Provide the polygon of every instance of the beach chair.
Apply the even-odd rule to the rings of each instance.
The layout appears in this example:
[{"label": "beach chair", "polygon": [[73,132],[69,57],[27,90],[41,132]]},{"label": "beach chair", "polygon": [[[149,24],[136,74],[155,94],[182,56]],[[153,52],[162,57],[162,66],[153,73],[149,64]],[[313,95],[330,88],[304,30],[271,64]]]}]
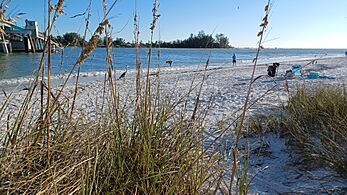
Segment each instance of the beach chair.
[{"label": "beach chair", "polygon": [[292,73],[294,77],[301,77],[303,74],[302,66],[297,64],[295,65],[293,65],[291,69]]}]

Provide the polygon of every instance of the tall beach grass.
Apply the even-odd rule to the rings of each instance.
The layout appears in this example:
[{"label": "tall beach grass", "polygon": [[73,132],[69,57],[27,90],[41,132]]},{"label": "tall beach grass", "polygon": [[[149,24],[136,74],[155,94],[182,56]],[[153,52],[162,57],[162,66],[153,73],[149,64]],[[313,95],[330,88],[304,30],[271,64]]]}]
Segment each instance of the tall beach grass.
[{"label": "tall beach grass", "polygon": [[[171,193],[184,194],[210,193],[219,190],[221,176],[224,171],[217,163],[224,157],[212,149],[204,148],[204,140],[209,139],[203,136],[202,113],[198,110],[194,119],[184,110],[179,111],[179,106],[185,102],[181,100],[172,101],[164,96],[160,96],[159,85],[151,84],[150,72],[151,54],[148,58],[148,69],[144,81],[140,71],[140,64],[138,55],[135,60],[137,65],[136,88],[136,109],[127,111],[128,105],[122,105],[117,87],[109,45],[106,41],[106,50],[107,56],[103,100],[96,100],[96,113],[94,117],[87,117],[75,108],[78,95],[78,75],[75,84],[75,89],[71,99],[65,96],[67,84],[72,74],[89,56],[96,46],[97,41],[102,34],[106,34],[106,40],[110,39],[107,2],[103,0],[104,10],[104,17],[81,53],[73,68],[62,85],[56,89],[51,88],[49,73],[48,78],[48,87],[44,79],[44,71],[45,53],[43,55],[34,82],[26,95],[21,108],[13,122],[7,115],[7,110],[11,102],[11,97],[1,104],[0,117],[8,117],[5,136],[1,143],[0,154],[0,193],[11,194],[70,194],[74,193],[89,194],[167,194]],[[46,33],[48,37],[54,24],[62,10],[64,1],[59,1],[54,7],[49,0],[49,19],[54,9],[53,20],[48,20],[49,24]],[[158,2],[154,0],[153,15],[153,21],[150,28],[152,37],[158,18]],[[41,78],[41,94],[38,102],[36,98],[38,78]],[[44,48],[48,53],[48,66],[50,55],[50,42],[48,38]],[[135,39],[139,29],[135,28]],[[46,71],[50,72],[50,65]],[[41,106],[36,105],[39,101]],[[135,27],[137,23],[135,16]]]},{"label": "tall beach grass", "polygon": [[347,95],[344,89],[328,86],[323,86],[313,89],[303,87],[298,89],[296,93],[291,97],[285,109],[286,113],[286,118],[283,124],[285,131],[290,137],[289,142],[288,142],[292,149],[300,156],[299,163],[310,169],[310,168],[329,167],[334,170],[342,176],[346,177],[347,173],[347,153],[346,149],[347,145]]},{"label": "tall beach grass", "polygon": [[[136,88],[136,94],[132,94],[134,99],[133,105],[126,105],[122,100],[122,96],[114,69],[116,63],[112,61],[110,50],[112,37],[110,32],[111,24],[108,19],[110,11],[118,1],[114,0],[110,6],[103,0],[103,18],[82,50],[81,54],[61,86],[53,89],[50,80],[50,35],[56,21],[63,10],[64,0],[59,0],[56,5],[51,6],[52,2],[48,2],[49,23],[46,31],[47,39],[39,66],[35,78],[20,107],[13,120],[7,111],[11,103],[11,95],[0,106],[0,117],[6,119],[7,127],[0,146],[0,194],[165,194],[210,194],[221,193],[230,194],[235,193],[248,194],[248,180],[247,159],[241,163],[238,149],[238,142],[247,111],[251,105],[249,101],[253,82],[250,83],[241,116],[231,123],[235,125],[236,143],[232,148],[232,160],[226,161],[226,157],[220,150],[219,139],[227,132],[234,130],[233,126],[223,126],[215,128],[221,136],[212,137],[213,132],[205,134],[205,121],[208,110],[202,109],[200,100],[202,91],[207,78],[208,59],[205,65],[205,72],[200,82],[192,82],[186,98],[171,99],[169,95],[162,93],[160,82],[160,65],[158,60],[158,71],[155,78],[151,78],[150,67],[155,63],[152,59],[152,44],[159,16],[159,0],[153,0],[153,20],[149,27],[151,39],[147,64],[145,73],[141,73],[142,66],[139,56],[139,28],[138,15],[136,10],[134,16],[134,36],[136,48],[136,77],[134,81]],[[102,99],[95,99],[95,114],[92,118],[77,108],[80,67],[97,46],[97,41],[102,36],[106,36],[106,46],[105,77],[103,82]],[[263,38],[268,22],[270,0],[265,8],[265,16],[260,26],[258,51],[256,56],[251,81],[254,77],[259,53],[262,48]],[[73,93],[68,96],[66,88],[77,68],[77,76],[73,86]],[[190,113],[186,108],[187,99],[194,99],[194,110]],[[89,6],[84,39],[89,28],[90,7],[91,0]],[[48,55],[48,65],[45,71],[45,56]],[[239,182],[234,182],[235,176],[239,174]],[[48,79],[44,80],[44,72],[48,72]],[[231,163],[232,169],[227,169],[226,163]],[[40,83],[40,91],[36,88]]]}]

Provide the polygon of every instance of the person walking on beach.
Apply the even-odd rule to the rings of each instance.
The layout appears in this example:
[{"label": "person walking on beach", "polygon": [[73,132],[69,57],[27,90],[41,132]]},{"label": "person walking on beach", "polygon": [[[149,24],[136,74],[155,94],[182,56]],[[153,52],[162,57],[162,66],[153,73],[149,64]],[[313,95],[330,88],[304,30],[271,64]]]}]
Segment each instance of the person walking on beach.
[{"label": "person walking on beach", "polygon": [[236,66],[236,57],[235,52],[232,57],[232,60],[233,66]]}]

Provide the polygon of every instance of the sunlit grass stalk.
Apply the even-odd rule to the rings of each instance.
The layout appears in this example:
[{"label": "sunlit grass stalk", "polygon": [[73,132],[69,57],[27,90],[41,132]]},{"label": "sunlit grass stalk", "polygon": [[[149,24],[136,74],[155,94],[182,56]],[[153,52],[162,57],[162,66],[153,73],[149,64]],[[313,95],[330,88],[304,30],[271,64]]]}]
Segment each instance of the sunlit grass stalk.
[{"label": "sunlit grass stalk", "polygon": [[264,17],[261,25],[261,29],[257,36],[259,37],[259,41],[257,49],[256,56],[253,61],[254,63],[251,75],[251,79],[250,83],[248,87],[246,98],[243,108],[244,108],[240,120],[240,124],[237,129],[236,134],[236,147],[237,149],[239,138],[240,140],[241,130],[242,130],[245,117],[246,114],[249,101],[253,84],[252,80],[253,81],[255,76],[255,72],[257,65],[258,60],[261,49],[262,51],[263,45],[262,47],[265,30],[268,24],[269,8],[270,4],[270,0],[269,0],[266,6],[265,7],[266,16]]},{"label": "sunlit grass stalk", "polygon": [[[112,41],[110,42],[111,37],[110,36],[108,31],[109,29],[110,24],[109,24],[105,26],[105,39],[106,57],[106,61],[108,73],[108,79],[112,97],[113,99],[113,108],[116,114],[116,121],[118,124],[118,109],[117,104],[118,100],[116,90],[116,80],[113,80],[113,63],[112,58],[110,54],[110,46],[112,43]],[[106,0],[103,0],[104,18],[107,18],[107,4]]]},{"label": "sunlit grass stalk", "polygon": [[[68,81],[73,73],[77,65],[83,64],[86,59],[88,58],[91,53],[97,46],[99,35],[101,35],[104,30],[105,26],[109,24],[109,21],[108,21],[105,16],[103,20],[96,29],[86,46],[86,47],[81,53],[77,61],[76,62],[73,66],[67,77],[63,83],[60,90],[59,91],[56,99],[58,100],[63,92],[66,86]],[[57,13],[63,13],[62,7],[64,0],[59,0],[59,1],[56,7],[56,12],[53,20],[54,22],[57,18]],[[114,6],[117,1],[118,0],[114,0],[114,2],[111,8],[107,13],[106,16],[108,15]],[[52,105],[55,106],[57,102],[55,100]]]},{"label": "sunlit grass stalk", "polygon": [[[12,133],[10,138],[8,139],[11,141],[12,145],[15,145],[18,134],[23,122],[24,118],[27,116],[28,112],[28,108],[34,94],[35,90],[36,89],[38,80],[40,76],[40,71],[42,74],[42,80],[44,77],[44,70],[41,70],[44,68],[45,60],[45,52],[43,52],[41,57],[39,66],[36,73],[33,81],[27,93],[19,111],[13,126],[14,131]],[[58,4],[57,4],[53,19],[50,25],[46,28],[45,33],[47,35],[51,33],[53,26],[54,26],[59,14],[62,13],[63,0],[59,0]],[[41,88],[42,86],[41,93],[41,114],[42,120],[43,118],[43,87],[43,83],[41,80]],[[48,39],[46,39],[45,42],[44,46],[43,51],[47,51],[48,45]],[[8,146],[8,142],[4,144],[6,145],[4,146]],[[40,123],[44,124],[43,120]]]},{"label": "sunlit grass stalk", "polygon": [[136,109],[139,109],[141,98],[141,77],[140,73],[141,69],[141,64],[139,54],[139,38],[140,34],[139,29],[139,20],[137,10],[137,5],[135,5],[134,22],[134,39],[136,51],[136,101]]},{"label": "sunlit grass stalk", "polygon": [[11,100],[13,93],[12,91],[9,95],[4,91],[3,91],[5,98],[5,99],[2,104],[0,108],[0,119],[2,119],[5,113],[5,111],[9,104]]},{"label": "sunlit grass stalk", "polygon": [[[97,42],[100,34],[104,31],[104,27],[109,23],[107,19],[106,19],[101,23],[100,23],[87,44],[85,49],[84,49],[76,62],[73,66],[71,70],[58,91],[56,96],[56,100],[54,102],[53,100],[52,106],[55,107],[58,103],[60,97],[63,93],[66,86],[71,77],[77,66],[84,63],[84,62],[89,56],[92,52],[97,46]],[[50,116],[53,113],[49,113]]]},{"label": "sunlit grass stalk", "polygon": [[65,46],[64,48],[61,44],[62,47],[60,49],[60,56],[59,71],[59,75],[61,79],[65,71],[63,70],[64,58],[64,54]]},{"label": "sunlit grass stalk", "polygon": [[[47,36],[48,45],[47,56],[47,79],[48,87],[47,96],[47,100],[46,105],[47,103],[47,109],[46,109],[48,114],[50,113],[51,105],[50,99],[51,95],[51,54],[52,50],[51,43],[51,35],[50,31],[48,31]],[[47,158],[50,159],[50,145],[51,141],[50,136],[50,117],[52,116],[47,115],[46,121],[47,123],[43,125],[46,126],[47,145]],[[48,28],[52,28],[50,27],[51,19],[51,11],[52,1],[50,0],[48,2],[48,25],[47,23]]]},{"label": "sunlit grass stalk", "polygon": [[199,90],[196,97],[194,109],[191,117],[192,120],[195,120],[196,116],[196,114],[198,110],[200,103],[200,97],[202,92],[203,86],[207,78],[207,71],[209,64],[210,60],[210,56],[209,56],[205,64],[204,73],[202,81],[200,85]]},{"label": "sunlit grass stalk", "polygon": [[[160,64],[161,57],[160,38],[160,30],[159,33],[159,39],[157,49],[158,49],[157,54],[158,62],[156,63],[158,63],[156,76],[157,78],[157,92],[156,96],[157,102],[156,100],[156,104],[155,108],[156,107],[160,105],[160,92],[161,88],[160,84],[161,80],[160,82],[161,66],[161,62]],[[160,109],[159,107],[158,109]]]},{"label": "sunlit grass stalk", "polygon": [[251,79],[248,88],[245,102],[243,107],[243,111],[238,125],[236,131],[236,138],[235,147],[232,151],[233,153],[234,161],[232,169],[232,177],[230,181],[229,190],[230,194],[232,191],[233,182],[236,170],[236,164],[235,162],[237,161],[236,156],[238,156],[238,146],[241,133],[243,127],[244,121],[248,107],[250,97],[253,84],[253,81],[255,77],[255,72],[260,52],[262,50],[263,46],[262,47],[265,30],[268,24],[268,20],[270,9],[269,10],[271,0],[268,0],[264,10],[265,12],[265,17],[264,17],[260,26],[261,28],[260,32],[256,35],[260,38],[259,39],[256,55],[253,61],[254,63],[251,75]]},{"label": "sunlit grass stalk", "polygon": [[[81,65],[79,63],[78,68],[77,75],[75,83],[74,95],[73,96],[71,110],[70,114],[70,118],[72,118],[72,115],[74,111],[75,103],[77,96],[78,90],[78,86],[80,74]],[[90,0],[89,3],[87,16],[86,21],[85,29],[83,37],[83,41],[82,45],[81,52],[84,50],[86,37],[87,36],[87,32],[89,28],[91,12],[92,0]]]},{"label": "sunlit grass stalk", "polygon": [[[151,64],[152,55],[152,51],[153,41],[154,31],[156,27],[157,23],[158,20],[160,15],[157,14],[158,10],[159,3],[158,0],[154,0],[153,3],[152,16],[153,16],[151,25],[150,30],[151,30],[150,37],[149,49],[148,54],[147,71],[145,87],[145,97],[151,97],[150,94],[150,78],[149,80]],[[150,114],[151,105],[148,98],[145,98],[144,101],[144,115],[145,113],[145,116],[148,111]]]},{"label": "sunlit grass stalk", "polygon": [[[154,132],[154,125],[153,121],[155,112],[154,113],[152,102],[153,101],[152,96],[153,98],[150,88],[151,86],[149,77],[150,75],[151,64],[152,54],[152,50],[154,31],[156,27],[157,21],[159,19],[159,15],[157,15],[159,5],[158,0],[153,0],[153,7],[152,12],[153,18],[150,29],[151,30],[150,35],[150,41],[149,46],[147,67],[145,87],[144,102],[142,112],[142,116],[140,117],[142,121],[144,137],[142,137],[144,154],[140,162],[143,168],[147,172],[151,172],[153,166],[152,162],[153,157],[151,153],[151,149],[153,146],[153,141],[151,138]],[[145,184],[149,189],[150,185],[150,180],[146,180]]]}]

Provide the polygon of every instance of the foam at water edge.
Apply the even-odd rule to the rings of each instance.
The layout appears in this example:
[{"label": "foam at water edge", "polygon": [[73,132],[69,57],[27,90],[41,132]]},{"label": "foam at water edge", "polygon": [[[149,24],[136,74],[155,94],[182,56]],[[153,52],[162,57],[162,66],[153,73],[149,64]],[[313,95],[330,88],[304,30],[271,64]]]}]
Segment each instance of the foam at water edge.
[{"label": "foam at water edge", "polygon": [[[297,56],[285,57],[287,56],[272,58],[267,58],[259,59],[258,63],[261,64],[271,63],[275,62],[298,61],[304,60],[323,59],[337,57],[343,57],[343,54],[338,56],[327,56],[307,57]],[[22,77],[7,79],[0,80],[0,86],[13,86],[17,85],[31,83],[34,79],[33,75],[32,77]],[[184,66],[184,65],[168,67],[170,66],[161,66],[161,72],[169,72],[173,71],[192,70],[203,69],[206,64],[195,64],[191,65]],[[80,75],[82,77],[100,77],[105,75],[107,71],[92,71],[90,72],[81,72]],[[60,75],[53,75],[51,80],[62,80],[67,78],[67,74]],[[239,60],[239,66],[252,65],[252,60]],[[225,63],[213,64],[213,63],[208,66],[211,67],[228,67],[230,63]],[[132,68],[128,70],[128,74],[135,74],[137,69]],[[116,75],[123,73],[124,69],[115,70]],[[148,68],[142,67],[141,72],[146,75],[147,69]],[[157,72],[157,68],[152,68],[151,73]],[[76,78],[76,74],[72,74],[72,78]]]}]

